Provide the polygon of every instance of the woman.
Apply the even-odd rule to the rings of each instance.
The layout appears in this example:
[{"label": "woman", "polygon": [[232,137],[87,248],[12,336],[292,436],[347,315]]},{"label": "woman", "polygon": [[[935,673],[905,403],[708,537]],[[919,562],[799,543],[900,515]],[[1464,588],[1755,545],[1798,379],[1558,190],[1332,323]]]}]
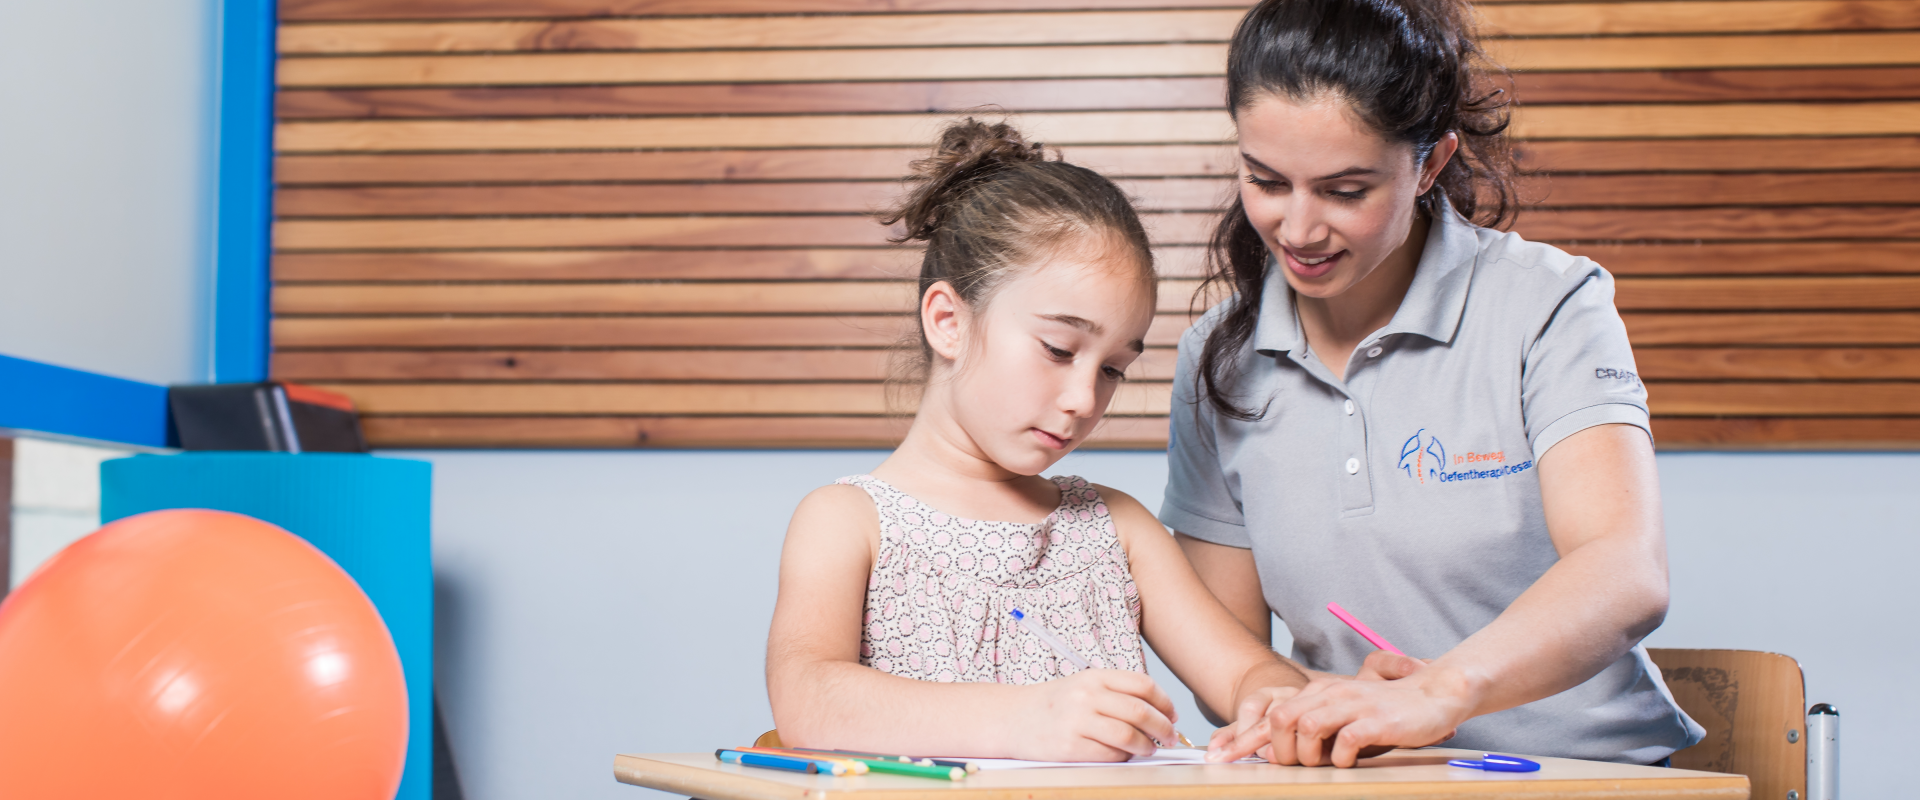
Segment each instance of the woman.
[{"label": "woman", "polygon": [[[1363,748],[1434,745],[1655,764],[1704,733],[1677,708],[1639,641],[1662,622],[1669,592],[1649,416],[1608,273],[1589,260],[1472,223],[1500,224],[1513,210],[1501,96],[1475,84],[1481,62],[1462,5],[1445,0],[1266,0],[1243,19],[1229,51],[1228,100],[1239,130],[1242,186],[1213,240],[1213,276],[1235,292],[1188,331],[1180,343],[1163,522],[1172,527],[1204,582],[1258,637],[1270,635],[1270,611],[1286,623],[1313,683],[1247,700],[1267,704],[1215,737],[1213,756],[1229,760],[1254,750],[1279,763],[1353,765]],[[1377,652],[1325,609],[1336,601],[1420,661]]]}]

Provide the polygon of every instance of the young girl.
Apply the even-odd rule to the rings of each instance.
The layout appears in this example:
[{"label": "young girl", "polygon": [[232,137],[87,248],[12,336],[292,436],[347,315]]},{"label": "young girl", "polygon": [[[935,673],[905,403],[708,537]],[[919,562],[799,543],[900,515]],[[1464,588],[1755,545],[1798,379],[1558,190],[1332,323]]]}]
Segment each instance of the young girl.
[{"label": "young girl", "polygon": [[[917,415],[902,445],[870,474],[842,479],[809,495],[794,513],[783,550],[779,595],[769,638],[768,685],[777,729],[788,746],[1047,760],[1122,760],[1177,741],[1172,703],[1145,673],[1141,633],[1207,707],[1222,709],[1306,684],[1305,677],[1250,634],[1202,585],[1166,530],[1134,498],[1076,477],[1037,477],[1095,430],[1153,320],[1156,283],[1149,243],[1136,213],[1116,185],[1084,168],[1051,159],[1008,126],[968,121],[946,129],[932,157],[916,163],[918,187],[884,222],[905,224],[905,240],[925,241],[919,310],[924,385]],[[1010,613],[1018,609],[1092,666],[1081,670]]]}]

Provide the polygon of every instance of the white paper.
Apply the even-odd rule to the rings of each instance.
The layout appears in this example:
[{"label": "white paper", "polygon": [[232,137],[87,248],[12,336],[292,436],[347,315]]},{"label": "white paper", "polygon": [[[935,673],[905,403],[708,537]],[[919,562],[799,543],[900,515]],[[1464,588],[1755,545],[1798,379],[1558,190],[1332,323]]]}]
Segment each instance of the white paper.
[{"label": "white paper", "polygon": [[[1151,756],[1134,756],[1125,762],[1056,762],[1013,759],[951,758],[978,766],[982,771],[1018,769],[1084,767],[1125,767],[1146,766],[1201,765],[1212,763],[1205,760],[1207,750],[1199,748],[1160,748]],[[1249,757],[1241,762],[1264,763],[1260,759]]]}]

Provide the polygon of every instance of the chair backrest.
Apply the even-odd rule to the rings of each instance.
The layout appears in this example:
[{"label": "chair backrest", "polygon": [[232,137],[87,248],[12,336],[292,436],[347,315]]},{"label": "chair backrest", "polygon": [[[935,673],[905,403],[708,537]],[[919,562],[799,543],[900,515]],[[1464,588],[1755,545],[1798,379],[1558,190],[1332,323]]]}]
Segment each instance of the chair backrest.
[{"label": "chair backrest", "polygon": [[1752,800],[1806,800],[1806,707],[1803,675],[1795,659],[1779,654],[1741,650],[1649,649],[1681,709],[1707,730],[1703,742],[1672,755],[1673,767],[1749,776]]},{"label": "chair backrest", "polygon": [[775,748],[782,748],[784,747],[778,733],[777,729],[770,730],[760,735],[754,742],[754,747]]}]

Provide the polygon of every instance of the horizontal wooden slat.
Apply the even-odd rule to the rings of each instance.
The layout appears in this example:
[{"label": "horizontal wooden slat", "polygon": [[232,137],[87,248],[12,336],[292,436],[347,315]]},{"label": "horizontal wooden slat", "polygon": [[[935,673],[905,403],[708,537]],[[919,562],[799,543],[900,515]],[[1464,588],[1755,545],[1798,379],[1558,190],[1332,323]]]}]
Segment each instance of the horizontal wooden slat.
[{"label": "horizontal wooden slat", "polygon": [[[617,184],[448,187],[283,188],[276,193],[274,208],[283,217],[445,216],[792,213],[871,213],[897,204],[909,188],[895,181],[759,184]],[[1120,179],[1120,186],[1142,210],[1217,211],[1225,208],[1237,186],[1227,178],[1199,179]],[[1897,176],[1872,175],[1851,180],[1863,191],[1862,202],[1876,202],[1871,197],[1920,197],[1920,190]],[[1818,192],[1827,186],[1818,179],[1790,178],[1782,189],[1797,188]],[[1759,181],[1748,180],[1746,186],[1728,186],[1727,191],[1758,188]],[[1894,187],[1873,194],[1882,183]],[[1676,186],[1674,192],[1687,192],[1685,183]]]},{"label": "horizontal wooden slat", "polygon": [[1910,450],[1920,443],[1920,417],[1861,418],[1656,418],[1652,421],[1657,448],[1665,450],[1716,449],[1872,449],[1877,448]]},{"label": "horizontal wooden slat", "polygon": [[1859,274],[1882,273],[1920,273],[1920,242],[1862,242],[1684,243],[1647,243],[1617,244],[1586,242],[1563,245],[1571,253],[1591,258],[1617,275]]},{"label": "horizontal wooden slat", "polygon": [[[1013,112],[1130,109],[1215,109],[1223,105],[1224,79],[1211,77],[1044,80],[616,86],[569,86],[284,90],[276,95],[276,113],[281,119],[596,116],[714,114],[786,114],[916,112],[954,113],[989,106]],[[1853,90],[1848,97],[1819,97],[1823,99],[1887,99],[1909,96],[1876,80],[1824,81],[1820,87],[1828,92]],[[1715,99],[1695,89],[1696,99]]]},{"label": "horizontal wooden slat", "polygon": [[[497,86],[446,88],[288,89],[276,94],[276,113],[282,119],[365,119],[726,114],[954,113],[989,106],[1011,112],[1137,109],[1214,109],[1224,102],[1224,78],[1143,78],[1048,80],[945,81],[578,86]],[[1514,80],[1514,96],[1526,104],[1603,103],[1882,100],[1920,99],[1920,67],[1892,68],[1519,73]]]},{"label": "horizontal wooden slat", "polygon": [[1514,229],[1532,240],[1773,240],[1920,237],[1920,208],[1892,206],[1690,209],[1529,210],[1521,213]]},{"label": "horizontal wooden slat", "polygon": [[[903,317],[753,316],[669,317],[296,318],[273,320],[273,341],[279,349],[391,348],[506,348],[529,347],[767,348],[890,347],[906,332],[911,321]],[[1191,319],[1186,313],[1157,315],[1146,340],[1148,347],[1173,347]]]},{"label": "horizontal wooden slat", "polygon": [[1046,44],[1095,44],[1129,42],[1227,41],[1243,13],[1237,9],[1153,10],[1141,11],[1002,13],[945,13],[875,16],[852,23],[835,16],[717,17],[402,23],[379,25],[303,25],[286,27],[277,42],[281,55],[367,53],[745,49]]},{"label": "horizontal wooden slat", "polygon": [[[895,179],[908,175],[910,162],[927,154],[927,145],[892,148],[773,150],[707,150],[620,152],[451,153],[283,155],[276,159],[276,180],[281,185],[381,184],[386,185],[556,182]],[[1234,173],[1235,149],[1224,145],[1148,144],[1119,146],[1074,146],[1063,151],[1068,160],[1112,177],[1228,175]]]},{"label": "horizontal wooden slat", "polygon": [[280,0],[278,11],[281,22],[318,21],[462,19],[563,18],[793,14],[812,13],[835,14],[918,13],[950,11],[1039,10],[1219,7],[1222,0]]},{"label": "horizontal wooden slat", "polygon": [[[370,416],[364,419],[367,436],[376,447],[656,447],[660,448],[811,447],[890,449],[897,446],[910,424],[910,417],[898,416],[724,417],[637,417],[633,416],[561,417],[521,416],[511,417]],[[1167,432],[1166,418],[1150,417],[1108,417],[1096,428],[1083,449],[1164,449]]]},{"label": "horizontal wooden slat", "polygon": [[1634,347],[1677,345],[1772,345],[1795,346],[1832,345],[1920,345],[1920,313],[1885,312],[1715,313],[1627,312],[1621,313]]},{"label": "horizontal wooden slat", "polygon": [[[889,207],[903,196],[907,188],[897,182],[857,182],[645,184],[591,184],[429,187],[281,188],[273,206],[282,217],[460,216],[662,214],[865,213]],[[1877,171],[1873,172],[1560,176],[1530,178],[1521,182],[1521,198],[1540,207],[1720,206],[1920,203],[1920,171]],[[1229,178],[1201,179],[1120,179],[1120,185],[1143,211],[1217,211],[1226,208],[1238,186]]]},{"label": "horizontal wooden slat", "polygon": [[[662,217],[348,220],[282,220],[275,225],[275,245],[282,250],[571,247],[760,247],[824,246],[829,247],[883,246],[889,231],[865,215],[794,217],[756,216],[669,218]],[[1140,216],[1150,235],[1160,244],[1204,244],[1217,217],[1213,214],[1148,213]]]},{"label": "horizontal wooden slat", "polygon": [[[903,247],[866,249],[761,250],[551,250],[500,252],[351,253],[279,253],[272,259],[275,282],[522,281],[813,279],[898,279],[918,277],[921,255],[919,249]],[[1204,251],[1199,245],[1155,248],[1156,268],[1165,277],[1204,277]]]},{"label": "horizontal wooden slat", "polygon": [[1888,30],[1920,27],[1920,8],[1903,0],[1818,0],[1800,3],[1789,0],[1656,0],[1652,2],[1575,2],[1479,3],[1476,8],[1486,35],[1541,36],[1553,35],[1586,36],[1629,34],[1840,30]]},{"label": "horizontal wooden slat", "polygon": [[1605,103],[1882,100],[1920,99],[1920,68],[1898,67],[1891,68],[1686,70],[1581,72],[1531,72],[1514,75],[1514,95],[1521,103],[1544,104]]},{"label": "horizontal wooden slat", "polygon": [[[278,286],[273,293],[273,313],[281,315],[593,314],[785,314],[794,313],[873,314],[912,313],[918,294],[914,281],[831,281],[805,280],[751,282],[396,285],[391,284]],[[1159,284],[1159,310],[1166,312],[1188,311],[1199,281],[1173,280]]]},{"label": "horizontal wooden slat", "polygon": [[[321,384],[316,387],[348,395],[362,412],[371,415],[394,414],[623,414],[729,415],[882,414],[913,410],[889,406],[884,385],[873,383],[751,384],[729,383],[656,383],[650,384],[548,383],[466,384],[457,383]],[[1167,415],[1170,399],[1168,384],[1152,382],[1122,382],[1109,404],[1109,415]]]},{"label": "horizontal wooden slat", "polygon": [[1520,165],[1529,171],[1592,172],[1728,171],[1800,171],[1920,168],[1920,137],[1851,137],[1847,138],[1643,140],[1597,141],[1518,141],[1515,148]]},{"label": "horizontal wooden slat", "polygon": [[[900,47],[832,50],[686,51],[338,56],[322,58],[282,58],[275,78],[285,88],[414,86],[590,85],[623,84],[860,81],[883,75],[892,80],[973,80],[1003,78],[1052,78],[1222,76],[1226,44],[1177,42],[1149,44],[924,48]],[[1920,63],[1920,33],[1875,31],[1847,33],[1520,39],[1488,40],[1484,46],[1495,61],[1517,71],[1563,71],[1910,65]]]},{"label": "horizontal wooden slat", "polygon": [[1617,281],[1615,305],[1622,310],[1765,310],[1920,309],[1920,277],[1716,277],[1708,278],[1622,278]]},{"label": "horizontal wooden slat", "polygon": [[1663,382],[1647,382],[1649,408],[1653,414],[1664,416],[1861,416],[1920,415],[1920,383],[1903,382],[1803,383],[1757,383]]},{"label": "horizontal wooden slat", "polygon": [[794,50],[682,52],[404,55],[282,59],[276,76],[279,86],[290,88],[319,87],[562,85],[856,81],[882,76],[895,80],[978,80],[982,79],[1213,76],[1224,74],[1225,44],[1171,44],[1044,47],[886,48],[845,50]]},{"label": "horizontal wooden slat", "polygon": [[[477,52],[905,46],[909,45],[1048,44],[1165,41],[1225,41],[1242,15],[1241,9],[1106,11],[1098,13],[941,13],[870,17],[853,26],[836,17],[664,18],[391,23],[383,25],[293,25],[284,28],[277,47],[285,55],[396,52]],[[1920,28],[1920,12],[1901,0],[1813,1],[1735,0],[1718,2],[1538,3],[1481,6],[1478,11],[1487,34],[1515,36],[1897,29]]]},{"label": "horizontal wooden slat", "polygon": [[1674,348],[1642,347],[1634,353],[1640,377],[1649,380],[1893,380],[1920,380],[1920,348],[1799,348],[1795,347],[1699,348]]},{"label": "horizontal wooden slat", "polygon": [[[361,381],[731,381],[882,381],[889,378],[894,351],[887,349],[838,349],[830,350],[651,350],[325,351],[280,352],[273,355],[271,372],[277,379],[312,382]],[[1126,369],[1130,380],[1170,381],[1174,376],[1175,352],[1170,348],[1149,348]]]},{"label": "horizontal wooden slat", "polygon": [[[282,122],[277,128],[277,147],[282,151],[407,151],[680,148],[762,148],[879,146],[925,146],[952,117],[935,114],[733,117],[665,117],[622,119],[417,120],[317,122]],[[1515,115],[1514,133],[1521,138],[1657,138],[1870,135],[1906,135],[1920,132],[1920,102],[1676,105],[1532,106]],[[1015,121],[1031,138],[1056,145],[1226,142],[1232,131],[1224,111],[1173,111],[1139,112],[1056,112],[1019,115]]]}]

